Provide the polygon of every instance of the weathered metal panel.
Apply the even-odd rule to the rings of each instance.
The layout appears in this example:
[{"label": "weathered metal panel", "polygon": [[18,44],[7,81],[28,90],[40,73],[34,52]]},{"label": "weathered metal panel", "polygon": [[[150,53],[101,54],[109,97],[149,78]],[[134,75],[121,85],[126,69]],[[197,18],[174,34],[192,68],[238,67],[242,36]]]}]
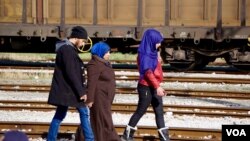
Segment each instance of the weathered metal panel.
[{"label": "weathered metal panel", "polygon": [[249,26],[250,26],[250,0],[247,0],[246,3],[247,3],[246,6],[246,25]]},{"label": "weathered metal panel", "polygon": [[[170,24],[174,26],[214,26],[216,25],[217,13],[218,9],[217,8],[218,1],[216,0],[170,0],[170,5],[171,9],[170,14],[171,15]],[[222,3],[222,25],[225,26],[239,26],[240,24],[240,0],[223,0]],[[249,11],[249,0],[247,0],[247,10]],[[249,16],[249,12],[248,12],[247,16],[248,18]]]},{"label": "weathered metal panel", "polygon": [[[215,26],[217,21],[217,8],[218,0],[170,0],[169,10],[170,8],[170,26]],[[120,25],[124,26],[129,25],[137,25],[138,18],[138,0],[97,0],[97,19],[96,23],[100,25]],[[31,23],[36,24],[37,22],[41,23],[41,20],[45,24],[60,24],[61,20],[61,0],[42,0],[43,4],[43,15],[42,15],[40,9],[38,14],[37,12],[37,7],[40,4],[36,4],[37,0],[27,0],[27,6],[26,13],[27,23]],[[65,0],[65,24],[85,24],[92,25],[93,23],[94,0]],[[166,0],[142,0],[142,17],[141,21],[143,26],[163,26],[165,21]],[[22,0],[0,0],[0,22],[7,23],[22,23],[23,2]],[[222,0],[222,26],[236,26],[240,25],[240,20],[241,0]],[[250,25],[250,0],[246,0],[246,25]]]},{"label": "weathered metal panel", "polygon": [[[91,0],[65,0],[65,24],[92,24],[93,20],[93,1]],[[44,16],[46,23],[51,24],[59,24],[61,20],[61,0],[44,0]]]},{"label": "weathered metal panel", "polygon": [[[135,25],[137,20],[137,1],[133,0],[98,0],[97,3],[97,24],[102,25]],[[65,24],[88,24],[92,25],[93,23],[94,0],[65,0]],[[60,22],[61,10],[60,12],[61,1],[57,0],[45,0],[44,4],[45,21],[50,24],[59,24]]]},{"label": "weathered metal panel", "polygon": [[93,0],[66,0],[66,9],[65,17],[66,15],[65,23],[68,24],[92,24],[93,22]]},{"label": "weathered metal panel", "polygon": [[137,9],[138,1],[136,0],[98,0],[97,8],[98,7],[97,13],[98,17],[97,20],[97,24],[103,25],[101,24],[112,25],[136,25],[137,19]]},{"label": "weathered metal panel", "polygon": [[[0,0],[0,22],[5,23],[21,23],[22,21],[23,5],[23,1],[21,0]],[[27,0],[27,3],[26,8],[27,6],[26,13],[27,23],[33,23],[34,20],[33,19],[32,10],[36,7],[33,7],[32,3],[36,2],[35,1],[29,0]]]},{"label": "weathered metal panel", "polygon": [[40,26],[33,24],[23,24],[21,25],[19,24],[15,26],[12,25],[14,24],[1,24],[0,29],[0,36],[19,36],[19,37],[23,36],[28,38],[33,37],[39,37],[43,38],[52,37],[58,37],[58,28],[56,26],[46,25]]},{"label": "weathered metal panel", "polygon": [[225,1],[226,0],[222,1],[222,25],[227,26],[235,26],[240,25],[240,1],[238,0],[227,0]]},{"label": "weathered metal panel", "polygon": [[[102,25],[134,25],[136,24],[137,16],[136,14],[137,10],[137,1],[133,0],[98,0],[97,3],[97,24]],[[94,2],[93,0],[65,0],[66,4],[65,5],[65,24],[87,24],[91,25],[93,24]],[[50,0],[46,0],[44,1],[49,1],[44,5],[45,9],[44,10],[47,23],[52,24],[59,24],[60,22],[60,12],[61,1]]]},{"label": "weathered metal panel", "polygon": [[61,3],[61,0],[44,0],[44,16],[45,24],[59,24],[60,22],[61,10],[60,12],[61,6],[60,7]]},{"label": "weathered metal panel", "polygon": [[[7,35],[13,34],[17,35],[22,30],[22,36],[47,36],[53,36],[57,34],[51,34],[52,28],[45,32],[42,26],[54,28],[58,26],[62,26],[69,27],[75,25],[84,25],[89,32],[91,37],[99,37],[103,38],[116,37],[133,37],[140,38],[143,32],[142,31],[148,27],[160,27],[165,31],[170,32],[169,29],[175,29],[179,32],[174,31],[168,38],[171,38],[179,34],[182,39],[182,35],[186,35],[196,38],[198,32],[200,27],[204,28],[209,27],[209,31],[201,30],[203,34],[198,34],[200,36],[205,36],[201,38],[212,38],[214,35],[210,31],[216,27],[217,21],[217,14],[218,0],[169,0],[169,5],[166,5],[166,0],[96,0],[98,8],[94,9],[94,0],[65,0],[65,19],[61,19],[61,0],[27,0],[26,19],[26,23],[22,23],[23,4],[23,0],[0,0],[0,23],[7,27],[10,26],[17,25],[13,32],[8,32],[5,28],[1,28],[1,32]],[[228,32],[223,27],[230,26],[239,27],[241,23],[241,0],[222,0],[222,26],[224,34]],[[246,26],[250,26],[250,0],[246,0]],[[169,21],[169,26],[165,27],[164,25],[166,21],[166,11],[169,11],[170,18]],[[43,3],[42,11],[37,12],[37,7]],[[233,37],[238,32],[229,30]],[[181,34],[186,31],[181,32],[186,29],[185,28],[189,28],[187,34]],[[96,17],[94,17],[94,11],[96,11]],[[22,28],[23,24],[26,24],[24,29]],[[137,19],[139,15],[142,19]],[[176,36],[177,39],[180,36]]]},{"label": "weathered metal panel", "polygon": [[3,22],[21,22],[22,14],[22,1],[16,2],[18,1],[10,0],[0,0],[0,4],[1,14],[0,21]]},{"label": "weathered metal panel", "polygon": [[164,25],[165,15],[165,0],[145,0],[141,3],[143,4],[143,8],[142,25],[146,25],[145,26],[149,25],[160,26]]},{"label": "weathered metal panel", "polygon": [[170,13],[170,25],[175,26],[215,26],[216,22],[215,23],[216,17],[216,11],[215,13],[217,6],[217,0],[174,0],[170,0],[170,8],[171,6]]}]

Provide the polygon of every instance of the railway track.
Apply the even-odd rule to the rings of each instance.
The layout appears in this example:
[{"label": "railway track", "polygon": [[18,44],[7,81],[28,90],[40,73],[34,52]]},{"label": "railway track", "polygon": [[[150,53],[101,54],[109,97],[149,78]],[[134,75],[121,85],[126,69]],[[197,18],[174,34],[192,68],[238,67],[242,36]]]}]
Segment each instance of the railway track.
[{"label": "railway track", "polygon": [[[5,62],[0,60],[0,68],[3,69],[7,68],[22,69],[26,69],[24,68],[31,69],[53,69],[54,67],[54,62],[46,62],[42,61],[40,62],[36,62],[26,61],[28,62],[22,61],[13,61],[9,60]],[[237,69],[224,64],[218,64],[214,63],[216,64],[206,66],[204,69],[200,70],[195,70],[185,71],[186,73],[191,72],[191,73],[200,72],[202,71],[204,73],[211,73],[215,72],[221,74],[249,74],[250,72],[248,71],[240,71]],[[118,69],[133,70],[137,70],[137,66],[135,62],[136,61],[118,60],[114,60],[110,62],[112,62],[112,65],[113,69],[118,70]],[[164,71],[168,72],[173,71],[177,71],[168,65],[163,65],[162,67]],[[88,61],[85,61],[85,65],[86,63]]]},{"label": "railway track", "polygon": [[[246,92],[223,91],[219,91],[201,90],[191,90],[173,89],[165,89],[167,92],[169,97],[170,96],[176,96],[193,97],[204,97],[221,98],[225,98],[242,99],[250,99],[250,94]],[[123,94],[137,94],[136,88],[117,88],[116,91],[116,93]]]},{"label": "railway track", "polygon": [[[208,73],[210,74],[215,72],[218,74],[250,74],[250,72],[246,71],[240,71],[234,68],[222,66],[209,66],[204,69],[200,70],[195,70],[185,71],[185,73],[198,73],[200,72],[204,73]],[[36,65],[21,64],[17,65],[13,64],[4,64],[0,62],[0,69],[20,69],[37,70],[53,70],[55,65],[43,63],[40,66],[39,63]],[[116,71],[124,70],[125,71],[134,71],[138,72],[137,67],[135,64],[128,64],[124,63],[122,64],[112,64],[113,69]],[[166,65],[162,67],[165,73],[166,72],[177,72]]]},{"label": "railway track", "polygon": [[[177,76],[171,77],[173,76],[166,76],[168,77],[164,77],[163,80],[165,82],[184,82],[201,83],[218,83],[235,84],[250,84],[250,80],[246,79],[234,78],[217,78],[201,77],[187,77]],[[116,75],[116,80],[129,81],[137,81],[139,76],[134,76],[136,75],[123,77],[120,75]]]},{"label": "railway track", "polygon": [[[208,97],[219,98],[223,98],[228,97],[226,98],[243,99],[250,99],[250,94],[246,92],[223,91],[219,91],[201,90],[191,90],[173,89],[166,89],[166,92],[167,90],[169,96],[173,95],[174,96],[179,96],[198,97]],[[7,91],[32,91],[45,92],[49,92],[50,88],[50,86],[46,85],[34,85],[16,84],[0,84],[0,90]],[[137,92],[136,88],[118,87],[116,89],[116,93],[123,94],[137,94]]]},{"label": "railway track", "polygon": [[[203,128],[205,129],[189,128],[179,128],[175,127],[177,128],[169,128],[169,132],[171,140],[193,141],[216,140],[221,140],[221,131],[217,129],[209,129]],[[26,133],[29,137],[36,138],[40,137],[45,138],[47,134],[49,126],[49,123],[40,122],[29,122],[9,121],[1,121],[0,124],[0,130],[1,128],[0,134],[3,134],[5,130],[20,130]],[[158,135],[156,127],[148,126],[138,126],[138,130],[135,133],[135,137],[136,141],[154,141],[158,139]],[[78,124],[76,123],[62,123],[60,129],[59,139],[60,138],[72,138],[72,136],[76,131]],[[119,135],[121,135],[126,127],[123,125],[115,125],[115,127]]]},{"label": "railway track", "polygon": [[[169,105],[165,104],[164,107],[164,112],[175,115],[194,115],[198,116],[215,117],[223,117],[228,116],[238,118],[250,118],[250,108],[241,108],[225,107],[205,106],[199,106],[179,105]],[[9,100],[1,100],[0,103],[0,110],[17,111],[25,110],[38,111],[48,111],[55,110],[55,107],[47,104],[46,101],[29,101]],[[112,111],[115,112],[125,114],[130,114],[134,112],[136,110],[137,104],[127,103],[113,103],[112,106]],[[153,111],[152,107],[150,106],[147,111],[148,112],[152,113]],[[72,111],[72,112],[76,112],[77,111],[73,108],[68,109]]]},{"label": "railway track", "polygon": [[[187,75],[167,75],[167,73],[165,73],[163,80],[165,82],[183,82],[202,83],[216,83],[235,84],[250,84],[250,80],[246,78],[241,78],[233,77],[231,78],[227,77],[223,77],[223,75],[219,77],[215,77],[193,76],[192,77]],[[46,75],[48,78],[50,74],[52,78],[53,72],[53,68],[49,69],[50,68],[38,68],[34,69],[33,67],[15,67],[11,67],[11,70],[7,71],[8,72],[2,71],[0,70],[0,74],[4,76],[19,74],[17,75],[24,73],[24,77],[26,72],[30,77],[34,75],[35,76],[39,75],[40,74],[46,74]],[[137,81],[139,76],[139,74],[137,70],[136,69],[132,70],[126,69],[115,69],[116,76],[116,80],[127,81]],[[2,70],[6,69],[10,69],[10,68],[1,66],[0,69],[2,69]],[[36,70],[38,71],[33,71]]]},{"label": "railway track", "polygon": [[[227,116],[239,118],[250,118],[249,108],[235,108],[231,107],[229,108],[221,107],[201,106],[173,105],[164,105],[164,111],[174,115],[190,115],[214,117],[222,117]],[[171,140],[199,141],[204,140],[221,140],[221,130],[186,128],[170,128],[170,136]],[[0,121],[0,134],[4,134],[4,130],[17,129],[26,132],[29,137],[41,137],[45,138],[49,127],[49,123],[34,123],[14,121],[10,121],[6,122]],[[195,97],[233,98],[236,99],[250,99],[250,95],[245,92],[223,92],[207,91],[167,89],[168,95],[180,96]],[[46,102],[30,101],[12,101],[2,100],[0,103],[0,110],[23,110],[45,111],[54,110],[55,107],[46,104]],[[250,84],[249,79],[229,78],[204,78],[172,77],[163,78],[165,82],[185,82],[202,83],[200,82],[215,83],[240,84]],[[13,85],[9,84],[0,84],[0,90],[7,91],[30,91],[47,92],[50,90],[50,86],[46,85],[25,85],[17,84]],[[136,141],[152,141],[159,140],[157,131],[154,127],[144,126],[140,126],[135,136]],[[62,138],[72,138],[78,125],[79,124],[65,123],[61,125],[59,137]],[[129,113],[135,111],[136,104],[130,104],[114,103],[112,106],[112,112]],[[136,72],[136,65],[126,64],[120,65],[118,64],[113,68],[117,71],[132,71]],[[118,87],[115,93],[124,94],[137,94],[136,88],[128,88]],[[124,75],[116,75],[116,80],[121,81],[137,81],[139,76],[133,75],[124,77]],[[220,70],[215,73],[228,74],[249,74],[249,73],[233,71],[226,71]],[[47,70],[48,67],[27,67],[20,66],[14,69],[28,69]],[[117,132],[121,135],[125,127],[121,125],[116,125]],[[7,66],[1,66],[0,69],[9,68],[13,69],[13,67]],[[211,73],[210,69],[202,71],[202,73]],[[152,107],[149,107],[148,112],[153,112]],[[164,70],[170,71],[168,67],[164,67]],[[48,68],[53,70],[53,65]],[[192,73],[196,71],[188,71]],[[76,109],[69,109],[73,111]]]}]

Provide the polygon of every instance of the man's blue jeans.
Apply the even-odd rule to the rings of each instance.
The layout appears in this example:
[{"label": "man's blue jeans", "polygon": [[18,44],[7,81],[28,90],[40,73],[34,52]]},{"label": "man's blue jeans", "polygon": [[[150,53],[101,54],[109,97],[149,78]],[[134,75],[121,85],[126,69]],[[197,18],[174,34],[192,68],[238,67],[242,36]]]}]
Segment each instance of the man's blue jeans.
[{"label": "man's blue jeans", "polygon": [[[56,112],[51,122],[50,127],[48,132],[47,141],[55,141],[57,140],[57,136],[60,125],[63,120],[66,116],[68,108],[67,106],[58,106],[56,110]],[[78,108],[77,109],[80,115],[81,126],[83,130],[83,134],[85,138],[85,141],[94,141],[94,135],[90,124],[90,120],[89,117],[90,117],[89,113],[89,109],[86,105],[86,107],[82,107]]]}]

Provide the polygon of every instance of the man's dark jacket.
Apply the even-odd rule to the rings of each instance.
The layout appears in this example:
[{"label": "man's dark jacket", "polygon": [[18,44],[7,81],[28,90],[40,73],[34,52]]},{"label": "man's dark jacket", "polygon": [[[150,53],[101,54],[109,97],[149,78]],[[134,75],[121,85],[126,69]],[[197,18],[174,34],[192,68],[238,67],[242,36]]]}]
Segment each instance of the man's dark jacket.
[{"label": "man's dark jacket", "polygon": [[59,106],[57,105],[65,106],[78,107],[85,106],[84,102],[79,98],[84,95],[86,87],[85,84],[84,65],[78,54],[77,48],[68,40],[64,40],[56,44],[56,52],[57,52],[55,64],[54,74],[53,76],[51,89],[49,94],[48,103],[54,105]]}]

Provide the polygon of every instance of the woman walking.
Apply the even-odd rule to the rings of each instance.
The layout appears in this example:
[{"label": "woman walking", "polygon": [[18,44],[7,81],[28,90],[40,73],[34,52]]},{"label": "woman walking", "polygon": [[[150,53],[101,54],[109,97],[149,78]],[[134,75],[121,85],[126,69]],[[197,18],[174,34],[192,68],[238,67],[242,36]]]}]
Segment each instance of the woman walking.
[{"label": "woman walking", "polygon": [[96,141],[120,141],[120,138],[115,130],[112,119],[112,114],[111,107],[115,94],[115,75],[111,65],[109,61],[110,52],[110,48],[107,44],[103,42],[99,42],[93,46],[91,50],[92,58],[89,62],[87,66],[87,74],[88,78],[87,85],[87,91],[88,89],[87,96],[88,98],[86,104],[90,107],[90,118]]},{"label": "woman walking", "polygon": [[139,99],[137,108],[135,112],[130,119],[128,124],[121,138],[124,141],[133,141],[134,133],[137,129],[136,125],[145,113],[150,104],[152,105],[155,115],[160,141],[169,141],[168,129],[169,128],[165,126],[163,114],[163,105],[162,96],[166,95],[166,93],[160,84],[163,80],[163,75],[160,56],[159,58],[157,50],[161,45],[163,38],[160,32],[154,29],[149,29],[144,32],[144,34],[138,50],[137,63],[140,75],[138,83],[137,90],[139,95]]}]

